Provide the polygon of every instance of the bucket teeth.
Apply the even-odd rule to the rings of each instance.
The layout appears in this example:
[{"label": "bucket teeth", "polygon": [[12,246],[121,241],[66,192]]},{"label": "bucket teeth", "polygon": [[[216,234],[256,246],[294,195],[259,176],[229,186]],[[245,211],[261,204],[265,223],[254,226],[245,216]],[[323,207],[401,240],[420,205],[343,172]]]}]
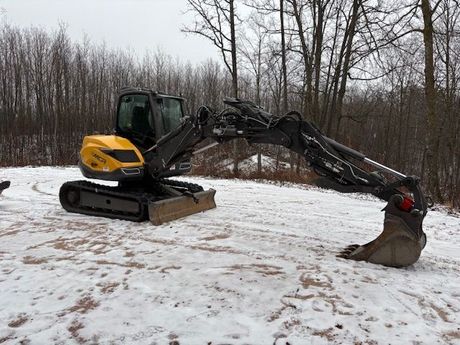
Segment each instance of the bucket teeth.
[{"label": "bucket teeth", "polygon": [[180,196],[166,199],[149,203],[148,208],[150,221],[155,225],[160,225],[164,223],[200,212],[215,208],[216,206],[214,198],[216,191],[210,188],[208,191],[199,192],[184,196]]},{"label": "bucket teeth", "polygon": [[385,213],[384,228],[381,234],[374,240],[364,245],[351,245],[342,250],[337,256],[342,258],[368,262],[393,267],[405,267],[414,264],[419,258],[426,241],[426,237],[422,230],[421,225],[424,216],[419,212],[407,212],[399,210],[396,205],[399,201],[399,196],[392,196],[385,208]]},{"label": "bucket teeth", "polygon": [[338,257],[346,259],[349,259],[351,254],[357,249],[361,246],[358,244],[353,244],[344,248],[337,256]]}]

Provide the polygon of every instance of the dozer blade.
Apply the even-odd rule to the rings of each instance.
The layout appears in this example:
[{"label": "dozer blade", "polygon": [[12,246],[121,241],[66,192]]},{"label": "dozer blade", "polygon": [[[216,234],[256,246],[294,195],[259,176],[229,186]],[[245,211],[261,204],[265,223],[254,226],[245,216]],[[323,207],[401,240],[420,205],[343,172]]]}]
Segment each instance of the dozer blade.
[{"label": "dozer blade", "polygon": [[426,236],[421,227],[423,219],[423,214],[417,210],[410,212],[406,212],[399,209],[398,206],[401,202],[401,196],[397,195],[391,197],[385,209],[385,213],[384,228],[381,234],[374,240],[364,245],[350,245],[341,252],[338,257],[360,261],[366,261],[372,263],[393,267],[405,267],[414,264],[419,258],[422,250],[426,243]]},{"label": "dozer blade", "polygon": [[194,193],[189,196],[180,196],[149,203],[148,209],[150,221],[155,225],[160,225],[164,223],[200,212],[215,208],[216,206],[214,198],[216,191],[212,189],[207,190],[209,191],[205,191]]}]

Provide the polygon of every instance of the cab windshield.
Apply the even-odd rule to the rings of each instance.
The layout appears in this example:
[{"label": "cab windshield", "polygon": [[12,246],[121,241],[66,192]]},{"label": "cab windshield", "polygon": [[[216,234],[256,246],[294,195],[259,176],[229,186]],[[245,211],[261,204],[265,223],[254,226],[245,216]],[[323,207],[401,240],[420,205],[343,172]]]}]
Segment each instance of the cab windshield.
[{"label": "cab windshield", "polygon": [[118,128],[123,132],[137,134],[143,136],[147,136],[154,137],[154,132],[153,119],[151,113],[150,105],[148,96],[144,95],[125,95],[121,99],[118,115]]},{"label": "cab windshield", "polygon": [[151,147],[155,142],[155,131],[154,120],[152,115],[152,111],[148,95],[139,94],[123,95],[120,101],[118,110],[116,134],[129,139],[138,147]]}]

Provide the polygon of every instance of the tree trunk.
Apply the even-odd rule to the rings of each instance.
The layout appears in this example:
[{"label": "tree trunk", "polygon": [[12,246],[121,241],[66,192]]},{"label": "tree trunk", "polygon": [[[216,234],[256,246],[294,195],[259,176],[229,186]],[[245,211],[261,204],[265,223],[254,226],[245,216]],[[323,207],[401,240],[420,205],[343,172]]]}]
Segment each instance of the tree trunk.
[{"label": "tree trunk", "polygon": [[362,0],[353,0],[353,6],[352,15],[350,21],[348,37],[342,70],[342,72],[339,91],[338,90],[337,105],[337,116],[336,129],[334,137],[338,138],[340,131],[340,126],[343,115],[343,102],[345,95],[346,91],[346,87],[348,79],[348,74],[350,67],[350,62],[352,53],[353,43],[356,31],[356,27],[359,17],[359,8],[361,5]]},{"label": "tree trunk", "polygon": [[280,0],[280,14],[281,36],[281,46],[282,62],[283,84],[283,113],[286,113],[288,110],[288,97],[287,78],[287,74],[286,51],[285,33],[284,18],[284,0]]},{"label": "tree trunk", "polygon": [[[238,98],[238,81],[237,58],[236,44],[235,21],[234,0],[229,0],[230,12],[230,19],[231,41],[231,46],[232,68],[232,85],[233,97]],[[238,155],[239,153],[237,140],[233,140],[233,154],[234,156],[233,173],[238,176],[238,164],[239,159]]]},{"label": "tree trunk", "polygon": [[435,193],[436,197],[442,201],[442,196],[439,188],[438,171],[439,141],[439,128],[436,110],[436,96],[434,72],[434,53],[433,30],[432,12],[429,0],[422,0],[421,3],[424,25],[423,30],[423,35],[425,51],[425,94],[427,118],[427,146],[428,150],[427,154],[428,166],[428,183],[431,191]]}]

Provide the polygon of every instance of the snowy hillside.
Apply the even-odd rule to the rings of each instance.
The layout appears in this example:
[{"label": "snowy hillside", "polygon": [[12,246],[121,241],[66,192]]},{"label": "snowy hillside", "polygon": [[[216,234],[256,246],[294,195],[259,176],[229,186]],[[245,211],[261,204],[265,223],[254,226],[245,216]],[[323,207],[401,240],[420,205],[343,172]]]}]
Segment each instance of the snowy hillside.
[{"label": "snowy hillside", "polygon": [[418,263],[406,269],[395,269],[335,258],[336,253],[347,244],[366,242],[376,237],[382,229],[384,203],[367,196],[338,194],[334,192],[297,186],[283,187],[253,182],[191,178],[185,179],[216,189],[216,209],[157,227],[146,222],[139,224],[67,213],[60,206],[57,195],[60,185],[67,180],[82,179],[77,168],[1,169],[0,178],[8,178],[13,182],[0,198],[0,343],[63,344],[252,344],[460,344],[460,218],[440,212],[430,212],[424,223],[429,242]]}]

